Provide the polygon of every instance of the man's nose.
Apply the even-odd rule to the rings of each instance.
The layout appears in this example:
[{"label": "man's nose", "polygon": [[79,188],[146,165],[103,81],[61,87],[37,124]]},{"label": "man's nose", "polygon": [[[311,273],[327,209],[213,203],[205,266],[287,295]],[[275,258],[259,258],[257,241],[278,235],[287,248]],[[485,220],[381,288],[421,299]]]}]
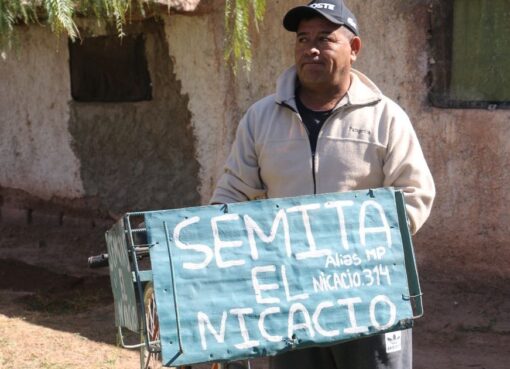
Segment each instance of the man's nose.
[{"label": "man's nose", "polygon": [[311,46],[307,47],[305,51],[306,55],[311,56],[315,56],[320,54],[320,50],[314,45],[309,45]]}]

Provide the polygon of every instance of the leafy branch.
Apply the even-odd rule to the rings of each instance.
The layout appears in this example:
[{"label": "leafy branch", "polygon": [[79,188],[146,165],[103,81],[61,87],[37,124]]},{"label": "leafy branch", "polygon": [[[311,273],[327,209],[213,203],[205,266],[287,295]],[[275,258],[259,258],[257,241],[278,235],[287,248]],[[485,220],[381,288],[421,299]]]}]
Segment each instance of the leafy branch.
[{"label": "leafy branch", "polygon": [[238,70],[241,64],[248,72],[251,67],[252,54],[250,36],[250,20],[254,18],[254,25],[258,33],[258,25],[263,19],[266,8],[266,0],[226,0],[225,9],[225,21],[226,47],[224,53],[224,58],[232,67],[235,74]]},{"label": "leafy branch", "polygon": [[[144,16],[146,7],[154,4],[155,0],[0,0],[0,49],[11,48],[15,37],[15,24],[47,23],[56,35],[65,34],[73,41],[80,37],[79,30],[74,20],[77,15],[94,17],[100,21],[111,22],[115,25],[119,37],[124,37],[124,26],[129,20],[129,14],[135,9]],[[258,24],[262,21],[266,7],[266,0],[225,0],[225,31],[226,43],[224,55],[225,59],[236,73],[241,65],[249,72],[252,58],[250,35],[250,29],[253,20],[253,25],[258,32]]]}]

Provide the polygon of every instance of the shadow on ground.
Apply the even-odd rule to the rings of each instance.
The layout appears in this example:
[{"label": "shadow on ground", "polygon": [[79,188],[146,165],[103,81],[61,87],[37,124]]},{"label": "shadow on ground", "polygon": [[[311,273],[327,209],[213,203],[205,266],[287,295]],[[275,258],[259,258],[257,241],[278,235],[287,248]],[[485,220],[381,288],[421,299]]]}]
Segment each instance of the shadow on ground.
[{"label": "shadow on ground", "polygon": [[[448,274],[440,274],[433,272],[425,272],[422,284],[424,294],[425,316],[417,321],[414,331],[415,369],[442,368],[446,369],[467,368],[506,369],[510,355],[510,283],[496,278],[473,279],[457,276],[447,279]],[[94,341],[111,344],[116,343],[114,322],[113,301],[108,276],[95,276],[79,277],[56,273],[40,267],[30,265],[14,260],[0,259],[0,313],[9,317],[22,317],[25,321],[52,329],[74,333]]]},{"label": "shadow on ground", "polygon": [[[86,256],[100,252],[105,249],[102,227],[80,226],[70,230],[61,228],[7,227],[2,228],[4,236],[0,244],[0,314],[10,318],[19,318],[32,324],[78,335],[98,343],[116,344],[113,299],[107,270],[97,273],[86,270]],[[510,356],[510,281],[498,276],[463,275],[450,270],[435,270],[425,267],[419,267],[424,295],[425,316],[417,320],[414,330],[414,369],[459,369],[464,368],[507,369]],[[266,361],[260,361],[258,367],[267,367]]]},{"label": "shadow on ground", "polygon": [[108,276],[95,276],[79,277],[53,272],[43,268],[12,259],[0,259],[0,289],[2,296],[0,304],[0,313],[8,317],[22,317],[25,321],[50,328],[79,334],[84,337],[100,342],[115,344],[116,340],[115,336],[113,298]]}]

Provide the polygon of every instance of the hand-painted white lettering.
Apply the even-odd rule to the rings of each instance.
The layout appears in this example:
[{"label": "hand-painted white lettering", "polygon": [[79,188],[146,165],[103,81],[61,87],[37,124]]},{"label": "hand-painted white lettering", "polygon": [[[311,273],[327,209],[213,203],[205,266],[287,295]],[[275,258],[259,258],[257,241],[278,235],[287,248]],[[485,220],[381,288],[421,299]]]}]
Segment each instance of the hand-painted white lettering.
[{"label": "hand-painted white lettering", "polygon": [[309,294],[308,293],[304,293],[292,296],[291,297],[287,275],[285,265],[281,265],[281,271],[282,279],[284,287],[286,298],[288,302],[299,300],[305,300],[309,298]]},{"label": "hand-painted white lettering", "polygon": [[331,280],[332,276],[331,274],[326,275],[324,272],[321,272],[319,276],[318,280],[314,277],[312,277],[312,281],[313,287],[315,292],[328,292],[334,290],[334,285],[331,284]]},{"label": "hand-painted white lettering", "polygon": [[355,202],[348,200],[344,201],[333,201],[324,203],[325,208],[337,208],[337,214],[339,223],[339,227],[341,239],[341,243],[344,249],[348,251],[349,247],[347,236],[347,232],[345,222],[345,217],[343,209],[344,207],[353,206]]},{"label": "hand-painted white lettering", "polygon": [[276,273],[276,266],[272,265],[265,266],[260,266],[252,268],[251,272],[252,280],[252,285],[254,290],[257,303],[262,304],[280,304],[280,299],[276,297],[262,297],[262,291],[266,291],[275,290],[279,289],[279,285],[275,283],[268,284],[264,284],[260,283],[257,277],[257,274],[262,273]]},{"label": "hand-painted white lettering", "polygon": [[335,253],[326,257],[325,268],[337,267],[344,266],[353,266],[351,265],[357,266],[361,265],[362,261],[360,257],[356,253],[350,254],[343,254]]},{"label": "hand-painted white lettering", "polygon": [[[203,244],[196,244],[183,242],[182,233],[186,228],[200,222],[200,217],[196,216],[185,220],[177,224],[173,232],[173,238],[177,247],[183,250],[192,251],[203,255],[202,260],[197,262],[183,262],[183,268],[194,270],[206,268],[214,257],[218,268],[226,268],[242,266],[247,263],[245,254],[241,251],[232,254],[244,256],[229,260],[222,253],[225,249],[240,248],[245,244],[242,238],[235,240],[225,240],[220,237],[220,225],[227,230],[232,228],[239,227],[239,222],[243,222],[247,242],[250,248],[251,260],[259,260],[259,250],[257,244],[259,240],[265,243],[276,243],[278,232],[282,235],[278,240],[277,245],[283,243],[287,257],[294,257],[300,261],[322,257],[326,257],[326,267],[360,265],[362,261],[356,253],[343,255],[338,253],[334,254],[330,248],[319,248],[315,239],[312,228],[312,211],[321,209],[321,204],[313,203],[289,207],[285,209],[280,209],[274,216],[269,234],[266,234],[257,222],[248,215],[244,215],[242,221],[239,214],[230,213],[212,217],[210,221],[214,247]],[[374,242],[374,235],[368,242],[367,235],[382,234],[385,238],[385,246],[380,246],[366,250],[366,259],[371,260],[381,260],[386,252],[385,247],[391,247],[392,243],[391,229],[382,206],[374,200],[367,200],[362,203],[358,216],[359,224],[359,234],[361,245],[366,247]],[[336,209],[341,247],[346,250],[350,248],[345,216],[346,209],[354,205],[354,201],[332,201],[324,203],[324,209]],[[308,250],[304,251],[292,251],[290,225],[287,214],[301,213],[303,227],[307,242]],[[244,232],[239,232],[241,238]]]},{"label": "hand-painted white lettering", "polygon": [[373,249],[368,249],[365,251],[366,255],[367,261],[374,260],[381,260],[386,252],[386,251],[385,247],[381,246],[378,247]]},{"label": "hand-painted white lettering", "polygon": [[[395,324],[396,318],[396,306],[387,296],[383,295],[378,295],[372,299],[369,310],[370,312],[370,316],[371,322],[377,330],[384,330],[389,328]],[[386,324],[381,324],[377,319],[376,312],[376,308],[377,304],[386,304],[389,309],[389,318]]]},{"label": "hand-painted white lettering", "polygon": [[[288,338],[293,340],[294,336],[296,330],[307,329],[309,337],[314,337],[315,334],[312,325],[308,310],[306,308],[303,304],[299,303],[295,303],[291,305],[289,310],[288,323]],[[300,312],[302,316],[302,323],[295,323],[294,315]]]},{"label": "hand-painted white lettering", "polygon": [[349,334],[364,333],[368,332],[368,327],[364,326],[358,326],[355,313],[355,304],[358,304],[362,302],[361,298],[357,297],[352,298],[340,299],[336,302],[342,306],[347,306],[348,312],[349,320],[351,327],[345,328],[344,331],[345,334]]},{"label": "hand-painted white lettering", "polygon": [[319,204],[306,204],[292,207],[287,209],[287,213],[301,212],[302,216],[303,223],[309,247],[309,251],[299,252],[295,255],[297,260],[302,260],[306,259],[323,257],[331,254],[331,249],[326,249],[318,250],[313,235],[310,222],[308,211],[320,209],[321,205]]},{"label": "hand-painted white lettering", "polygon": [[[260,346],[261,339],[271,342],[280,342],[284,339],[282,333],[276,330],[277,325],[269,325],[269,332],[266,322],[268,315],[274,315],[273,319],[280,320],[282,312],[280,306],[271,306],[256,314],[253,308],[240,307],[230,309],[228,315],[227,311],[223,311],[219,327],[215,328],[207,314],[201,311],[197,314],[202,350],[208,349],[207,333],[210,333],[219,344],[224,344],[226,339],[232,340],[236,338],[229,336],[235,332],[240,335],[241,342],[233,345],[238,349],[243,350]],[[325,328],[322,324],[327,324],[327,320],[321,319],[321,315],[331,315],[325,311],[335,307],[335,302],[328,300],[319,302],[314,309],[311,317],[307,306],[301,303],[294,303],[290,306],[287,317],[287,338],[293,340],[300,337],[296,331],[305,330],[307,338],[312,338],[317,334],[324,337],[336,337],[342,334],[359,334],[368,332],[368,327],[359,325],[356,318],[357,306],[363,302],[359,296],[336,300],[338,305],[345,308],[340,310],[346,313],[349,326],[342,329]],[[378,295],[371,300],[369,307],[371,324],[378,330],[384,330],[393,326],[396,321],[396,306],[386,295]],[[258,313],[257,331],[250,331],[247,325],[246,316],[252,317]],[[232,321],[227,318],[229,314],[237,318],[238,328],[232,327]],[[383,325],[380,321],[381,317],[387,317],[387,321]]]},{"label": "hand-painted white lettering", "polygon": [[267,315],[275,314],[279,314],[282,310],[278,307],[271,307],[264,310],[260,313],[258,326],[261,334],[263,338],[270,342],[281,342],[283,338],[284,337],[280,336],[270,335],[267,331],[265,327],[265,320]]},{"label": "hand-painted white lettering", "polygon": [[334,304],[330,301],[324,301],[320,303],[319,303],[315,310],[315,311],[312,316],[312,320],[316,331],[321,335],[325,337],[334,337],[339,335],[340,331],[336,329],[334,330],[327,330],[322,327],[319,322],[319,318],[322,312],[325,308],[330,308],[334,306]]},{"label": "hand-painted white lettering", "polygon": [[236,348],[240,349],[246,349],[259,346],[260,342],[257,340],[250,340],[250,338],[244,317],[246,315],[253,314],[253,308],[236,308],[230,310],[230,314],[237,315],[239,323],[239,328],[244,342],[235,345]]},{"label": "hand-painted white lettering", "polygon": [[218,224],[220,222],[238,222],[240,218],[238,214],[225,214],[223,215],[211,218],[211,224],[214,241],[214,248],[216,263],[219,268],[226,268],[236,266],[240,266],[245,265],[246,261],[242,259],[231,260],[227,261],[223,260],[223,258],[221,254],[221,250],[227,248],[240,248],[243,244],[242,240],[228,241],[224,241],[220,239]]},{"label": "hand-painted white lettering", "polygon": [[326,257],[325,268],[335,267],[339,267],[340,265],[340,263],[338,257],[338,252],[337,254],[331,255],[329,255]]},{"label": "hand-painted white lettering", "polygon": [[212,334],[218,343],[224,343],[225,339],[226,324],[227,316],[227,312],[223,310],[220,326],[219,332],[215,329],[210,321],[209,317],[206,313],[199,311],[197,314],[198,325],[201,341],[201,345],[203,350],[207,350],[206,326],[208,330]]},{"label": "hand-painted white lettering", "polygon": [[279,225],[282,224],[284,235],[284,239],[287,257],[291,257],[291,250],[289,226],[286,214],[284,209],[280,209],[277,213],[273,221],[269,236],[266,236],[257,223],[248,215],[244,215],[244,220],[251,252],[251,256],[253,260],[258,260],[258,251],[254,235],[256,233],[259,238],[265,243],[270,243],[274,241],[276,236]]},{"label": "hand-painted white lettering", "polygon": [[178,223],[173,232],[173,239],[177,247],[184,250],[192,250],[203,254],[204,258],[202,262],[198,263],[184,262],[182,267],[185,269],[195,270],[202,269],[207,267],[211,261],[213,257],[213,253],[210,247],[206,245],[200,244],[187,244],[183,243],[180,239],[180,235],[182,230],[190,225],[200,222],[200,217],[195,216]]},{"label": "hand-painted white lettering", "polygon": [[[391,284],[391,279],[388,267],[385,265],[380,264],[370,269],[363,269],[364,285],[368,287],[375,286],[379,286],[384,284],[390,286]],[[385,280],[381,277],[386,277]]]},{"label": "hand-painted white lettering", "polygon": [[[359,217],[359,231],[361,243],[364,246],[366,246],[366,235],[369,234],[380,233],[384,233],[386,237],[386,243],[387,247],[391,247],[392,243],[391,234],[391,230],[388,223],[383,207],[377,202],[373,200],[364,201],[361,207]],[[376,227],[366,227],[366,221],[368,216],[367,213],[367,208],[373,207],[377,212],[382,223],[382,226]],[[374,216],[373,212],[370,212],[370,219]]]},{"label": "hand-painted white lettering", "polygon": [[391,286],[392,282],[391,279],[390,270],[387,265],[379,264],[371,268],[366,268],[361,271],[355,270],[351,272],[349,268],[342,272],[325,273],[321,271],[318,276],[312,276],[312,285],[315,292],[325,292],[336,291],[342,289],[346,289],[359,288],[363,286],[367,287],[384,285]]}]

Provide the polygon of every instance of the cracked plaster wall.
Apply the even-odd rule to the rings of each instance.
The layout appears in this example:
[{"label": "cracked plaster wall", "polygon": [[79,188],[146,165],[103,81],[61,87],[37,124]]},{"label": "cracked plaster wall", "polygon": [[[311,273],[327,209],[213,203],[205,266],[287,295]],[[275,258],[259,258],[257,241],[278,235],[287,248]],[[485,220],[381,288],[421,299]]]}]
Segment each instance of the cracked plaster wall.
[{"label": "cracked plaster wall", "polygon": [[90,103],[70,102],[71,111],[69,128],[73,138],[73,147],[81,163],[81,176],[86,195],[99,198],[101,206],[117,213],[129,211],[177,208],[198,205],[200,201],[198,190],[198,164],[195,158],[195,141],[190,123],[191,114],[188,109],[188,96],[182,92],[181,84],[176,78],[173,68],[174,61],[170,58],[162,21],[148,20],[133,26],[125,32],[142,33],[145,39],[145,52],[151,77],[152,97],[150,101],[115,103]]},{"label": "cracked plaster wall", "polygon": [[[507,262],[510,258],[510,248],[508,248],[510,213],[506,208],[510,195],[507,190],[510,179],[510,113],[506,110],[498,111],[438,109],[431,106],[427,98],[429,7],[431,1],[405,0],[376,0],[372,1],[348,0],[359,21],[364,48],[355,66],[370,77],[388,96],[401,104],[411,118],[436,181],[438,194],[431,217],[415,238],[415,245],[420,263],[438,270],[468,270],[472,273],[486,272],[509,278]],[[282,29],[281,20],[287,9],[300,2],[288,0],[275,0],[268,3],[267,17],[261,26],[261,33],[253,37],[254,58],[251,76],[240,73],[236,80],[223,62],[223,16],[221,7],[211,6],[212,12],[191,17],[173,14],[165,17],[165,35],[176,81],[180,83],[183,104],[187,105],[195,148],[200,202],[207,202],[221,170],[240,116],[251,103],[274,90],[275,81],[279,73],[292,63],[293,36]],[[70,113],[66,102],[56,100],[53,96],[69,96],[67,68],[67,48],[62,46],[59,54],[54,53],[55,39],[34,26],[21,37],[33,47],[20,50],[22,64],[10,56],[0,62],[0,75],[6,86],[0,93],[2,141],[0,147],[3,163],[0,173],[0,185],[21,187],[32,193],[48,197],[55,195],[73,197],[86,195],[80,174],[80,162],[72,151],[67,122]]]},{"label": "cracked plaster wall", "polygon": [[80,162],[71,148],[71,138],[68,128],[70,89],[69,81],[67,44],[65,39],[58,40],[47,29],[37,26],[20,28],[18,34],[18,44],[13,50],[5,52],[0,59],[0,78],[1,82],[0,95],[0,155],[1,159],[0,172],[0,186],[5,187],[12,187],[24,190],[45,199],[49,199],[55,196],[72,198],[83,196],[85,192],[80,177]]},{"label": "cracked plaster wall", "polygon": [[482,273],[506,278],[510,277],[507,262],[510,258],[510,247],[508,249],[510,214],[505,205],[510,201],[510,194],[507,190],[510,177],[510,112],[506,110],[490,111],[475,109],[443,109],[432,107],[429,102],[427,80],[429,55],[430,1],[408,0],[391,1],[377,0],[371,1],[352,0],[348,2],[359,21],[364,45],[357,67],[375,81],[385,94],[398,102],[408,113],[416,130],[436,183],[437,195],[431,217],[415,238],[418,261],[440,273],[446,270],[467,270],[471,273]]},{"label": "cracked plaster wall", "polygon": [[[429,103],[427,79],[429,56],[430,1],[409,0],[373,1],[349,0],[348,4],[357,16],[364,46],[355,67],[366,74],[391,98],[399,103],[410,116],[435,179],[438,193],[430,219],[414,239],[420,263],[439,272],[446,269],[485,273],[507,278],[510,274],[505,262],[510,258],[510,251],[508,247],[510,214],[505,205],[510,199],[510,193],[507,191],[510,175],[510,118],[508,111],[459,110],[433,108]],[[190,98],[193,125],[200,149],[198,159],[201,163],[201,193],[203,201],[207,200],[218,177],[239,119],[249,105],[265,95],[273,92],[276,78],[282,70],[293,63],[293,49],[294,35],[283,30],[281,20],[287,9],[301,2],[289,0],[268,1],[267,17],[262,25],[260,34],[253,36],[254,58],[251,75],[240,74],[235,81],[221,65],[221,51],[217,48],[221,43],[220,14],[201,19],[199,28],[194,31],[194,39],[202,41],[193,44],[175,39],[170,44],[170,52],[176,60],[176,72]],[[169,26],[168,36],[179,28],[183,31],[197,22],[184,18]],[[191,62],[195,70],[204,68],[196,80],[192,71],[184,66]],[[207,103],[207,113],[199,108]],[[205,55],[199,50],[209,50]]]},{"label": "cracked plaster wall", "polygon": [[200,163],[200,191],[202,202],[206,204],[212,194],[216,182],[220,175],[238,123],[243,113],[254,101],[274,91],[276,79],[284,66],[290,66],[292,62],[292,46],[293,38],[273,19],[281,19],[288,6],[288,2],[276,0],[268,3],[267,14],[272,14],[275,18],[271,17],[260,25],[260,33],[252,32],[254,55],[251,74],[240,70],[235,78],[223,58],[224,37],[223,28],[223,8],[218,5],[208,16],[192,17],[181,15],[175,15],[165,18],[166,32],[170,54],[175,63],[176,78],[182,83],[183,90],[189,97],[189,108],[192,113],[191,120],[197,144],[197,159]]}]

